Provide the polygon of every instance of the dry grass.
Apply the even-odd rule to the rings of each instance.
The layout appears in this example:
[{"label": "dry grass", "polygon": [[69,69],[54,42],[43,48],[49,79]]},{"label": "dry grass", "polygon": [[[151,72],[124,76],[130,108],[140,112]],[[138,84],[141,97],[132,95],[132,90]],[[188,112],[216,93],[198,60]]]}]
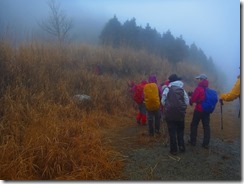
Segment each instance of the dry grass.
[{"label": "dry grass", "polygon": [[[43,45],[36,43],[24,44],[16,49],[10,47],[8,43],[0,42],[0,83],[1,87],[0,96],[1,105],[0,110],[0,179],[5,180],[41,180],[45,179],[52,180],[115,180],[120,178],[123,165],[123,160],[118,152],[102,144],[102,131],[108,131],[112,127],[125,123],[121,117],[131,118],[132,110],[132,102],[127,91],[127,80],[137,80],[146,79],[150,73],[156,73],[160,82],[165,80],[170,73],[175,72],[169,63],[143,51],[137,52],[127,49],[98,48],[86,46],[71,46],[67,48],[57,48],[51,45]],[[92,103],[84,103],[79,106],[73,102],[72,97],[76,94],[86,94],[91,96]],[[193,70],[181,65],[177,71],[186,77],[190,76]],[[92,71],[95,65],[101,65],[102,75],[97,75]]]}]

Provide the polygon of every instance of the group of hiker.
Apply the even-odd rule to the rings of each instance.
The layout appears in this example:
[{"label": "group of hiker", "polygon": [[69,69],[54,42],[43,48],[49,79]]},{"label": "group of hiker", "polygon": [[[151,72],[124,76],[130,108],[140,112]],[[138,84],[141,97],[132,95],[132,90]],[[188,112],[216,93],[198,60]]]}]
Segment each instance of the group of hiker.
[{"label": "group of hiker", "polygon": [[184,84],[181,78],[175,74],[171,74],[163,84],[159,85],[157,81],[156,75],[150,75],[147,81],[143,80],[138,84],[131,82],[129,85],[134,100],[138,106],[138,111],[136,119],[138,125],[148,125],[149,136],[153,136],[156,134],[160,134],[160,120],[163,118],[167,123],[170,147],[170,153],[175,155],[179,152],[185,152],[184,132],[185,126],[185,118],[187,106],[195,104],[195,108],[190,126],[190,138],[188,141],[189,145],[195,146],[197,141],[197,131],[200,120],[203,126],[203,136],[202,147],[208,150],[210,141],[210,114],[213,112],[218,101],[223,105],[223,101],[231,101],[239,97],[240,97],[240,76],[230,93],[221,94],[219,99],[216,91],[208,87],[209,83],[207,77],[204,73],[194,78],[199,81],[193,92],[186,92],[184,89]]}]

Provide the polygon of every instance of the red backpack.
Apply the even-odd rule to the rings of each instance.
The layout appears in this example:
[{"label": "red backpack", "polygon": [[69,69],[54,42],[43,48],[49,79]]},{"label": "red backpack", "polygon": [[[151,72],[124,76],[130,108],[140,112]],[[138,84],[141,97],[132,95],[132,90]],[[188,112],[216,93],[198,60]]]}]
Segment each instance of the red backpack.
[{"label": "red backpack", "polygon": [[143,91],[145,84],[138,84],[140,85],[136,85],[133,99],[134,99],[135,102],[139,104],[143,102]]}]

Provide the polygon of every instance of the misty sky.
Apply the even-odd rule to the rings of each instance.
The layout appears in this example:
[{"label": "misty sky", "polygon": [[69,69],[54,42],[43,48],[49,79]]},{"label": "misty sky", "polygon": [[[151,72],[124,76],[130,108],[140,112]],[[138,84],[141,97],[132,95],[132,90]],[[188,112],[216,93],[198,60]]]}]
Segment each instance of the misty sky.
[{"label": "misty sky", "polygon": [[[199,47],[203,50],[207,57],[212,57],[216,65],[222,69],[227,75],[228,79],[227,84],[230,89],[240,71],[239,67],[240,65],[240,1],[236,0],[116,0],[59,0],[62,9],[65,10],[66,14],[76,20],[87,19],[89,23],[101,27],[111,18],[116,15],[120,22],[123,23],[128,19],[135,18],[137,25],[145,27],[148,22],[151,27],[155,29],[162,34],[168,30],[176,37],[182,35],[187,44],[190,45],[194,42]],[[46,0],[0,0],[0,22],[20,24],[24,27],[32,21],[33,25],[39,20],[48,15],[48,8]],[[85,29],[82,25],[79,29]],[[94,29],[99,30],[99,28],[94,27]],[[96,30],[90,30],[91,32]]]}]

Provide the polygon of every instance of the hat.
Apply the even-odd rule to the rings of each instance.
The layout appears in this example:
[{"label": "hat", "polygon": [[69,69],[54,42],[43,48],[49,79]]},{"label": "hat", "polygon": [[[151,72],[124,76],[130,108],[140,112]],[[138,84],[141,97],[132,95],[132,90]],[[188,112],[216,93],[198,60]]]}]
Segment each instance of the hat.
[{"label": "hat", "polygon": [[147,81],[146,80],[142,80],[141,83],[142,85],[147,84]]},{"label": "hat", "polygon": [[169,79],[169,82],[172,82],[177,81],[182,79],[175,74],[171,74],[173,75],[170,75],[168,79]]},{"label": "hat", "polygon": [[150,75],[148,79],[148,82],[151,83],[157,83],[157,80],[156,75]]},{"label": "hat", "polygon": [[204,74],[200,74],[200,75],[194,78],[198,79],[207,79],[207,76]]}]

